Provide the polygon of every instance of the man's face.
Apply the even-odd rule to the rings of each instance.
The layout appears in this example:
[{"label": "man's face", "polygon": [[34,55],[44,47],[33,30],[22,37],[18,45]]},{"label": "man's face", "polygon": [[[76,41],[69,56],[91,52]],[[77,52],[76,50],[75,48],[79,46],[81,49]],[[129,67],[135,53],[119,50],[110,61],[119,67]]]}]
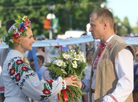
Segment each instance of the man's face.
[{"label": "man's face", "polygon": [[101,38],[103,35],[103,29],[104,31],[103,27],[104,29],[103,25],[104,26],[102,22],[101,23],[99,19],[95,19],[97,18],[97,14],[95,12],[90,18],[90,27],[89,32],[91,32],[91,36],[92,35],[94,39],[101,39]]}]

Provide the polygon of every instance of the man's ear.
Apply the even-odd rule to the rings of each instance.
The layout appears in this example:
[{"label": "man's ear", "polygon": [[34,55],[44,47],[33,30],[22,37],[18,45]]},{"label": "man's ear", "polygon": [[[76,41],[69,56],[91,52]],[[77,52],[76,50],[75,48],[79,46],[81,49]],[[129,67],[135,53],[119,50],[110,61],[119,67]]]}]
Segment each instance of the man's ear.
[{"label": "man's ear", "polygon": [[104,30],[107,29],[107,28],[109,25],[110,24],[106,21],[103,22]]}]

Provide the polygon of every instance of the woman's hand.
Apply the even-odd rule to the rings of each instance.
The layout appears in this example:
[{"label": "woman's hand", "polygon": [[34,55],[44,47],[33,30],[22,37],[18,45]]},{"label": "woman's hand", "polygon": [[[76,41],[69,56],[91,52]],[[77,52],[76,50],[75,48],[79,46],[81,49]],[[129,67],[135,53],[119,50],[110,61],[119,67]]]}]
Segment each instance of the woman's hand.
[{"label": "woman's hand", "polygon": [[[81,89],[82,85],[81,81],[74,81],[79,79],[78,78],[74,76],[72,76],[64,78],[65,82],[66,82],[66,86],[71,86],[80,87]],[[76,84],[75,85],[75,83],[76,83]]]}]

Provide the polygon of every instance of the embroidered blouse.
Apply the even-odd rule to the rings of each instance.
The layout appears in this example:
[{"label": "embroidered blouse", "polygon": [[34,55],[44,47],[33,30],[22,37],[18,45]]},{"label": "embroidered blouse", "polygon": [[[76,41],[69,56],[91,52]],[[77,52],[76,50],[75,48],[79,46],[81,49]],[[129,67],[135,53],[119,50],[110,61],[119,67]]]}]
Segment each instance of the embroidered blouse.
[{"label": "embroidered blouse", "polygon": [[5,90],[5,96],[6,98],[4,102],[29,102],[28,97],[29,97],[35,100],[40,101],[52,98],[53,97],[57,94],[63,89],[66,89],[66,85],[64,80],[60,77],[57,78],[57,80],[42,80],[40,81],[37,75],[23,60],[23,54],[16,50],[11,50],[8,54],[8,55],[4,63],[3,69],[2,73],[4,82]]}]

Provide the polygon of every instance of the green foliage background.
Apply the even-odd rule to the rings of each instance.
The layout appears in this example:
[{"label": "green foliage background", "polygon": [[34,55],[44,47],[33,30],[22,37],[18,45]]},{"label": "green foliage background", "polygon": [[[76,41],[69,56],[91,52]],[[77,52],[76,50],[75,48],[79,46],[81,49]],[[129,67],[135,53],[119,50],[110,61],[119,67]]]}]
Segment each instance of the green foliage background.
[{"label": "green foliage background", "polygon": [[[48,38],[49,38],[49,34],[48,31],[45,30],[43,26],[44,24],[44,19],[49,12],[48,8],[48,4],[52,1],[55,5],[56,6],[54,12],[53,12],[59,19],[59,20],[58,32],[52,36],[56,37],[57,34],[64,34],[67,29],[68,31],[71,27],[73,29],[86,30],[86,25],[89,21],[89,17],[90,13],[98,8],[100,8],[100,4],[107,0],[0,0],[0,18],[2,25],[2,26],[0,29],[0,38],[2,38],[5,34],[6,36],[5,24],[8,19],[16,19],[17,17],[17,15],[24,16],[22,15],[27,15],[30,19],[32,23],[32,28],[34,36],[37,36],[43,34]],[[72,19],[72,27],[71,25],[69,20]]]},{"label": "green foliage background", "polygon": [[[2,38],[5,34],[6,36],[5,24],[8,19],[16,19],[17,17],[17,15],[24,16],[22,15],[27,15],[30,19],[32,22],[32,28],[34,36],[37,36],[43,34],[48,38],[49,38],[49,34],[48,31],[45,30],[43,26],[44,24],[44,17],[45,19],[48,13],[49,13],[48,6],[49,3],[52,2],[55,4],[55,9],[53,12],[59,19],[58,32],[53,34],[53,38],[54,38],[58,35],[56,34],[64,34],[65,32],[66,31],[71,29],[80,30],[86,30],[86,24],[89,23],[89,17],[90,13],[94,11],[99,8],[100,8],[101,3],[105,2],[106,4],[107,0],[0,0],[0,18],[2,25],[2,26],[0,29],[0,38]],[[137,33],[138,31],[136,27],[135,27],[132,29],[126,16],[124,19],[124,21],[122,21],[117,17],[115,17],[116,21],[116,23],[121,23],[122,25],[117,27],[118,31],[117,34],[120,35],[127,36],[125,35],[132,33],[130,32]],[[127,28],[127,30],[125,29],[123,28]]]}]

